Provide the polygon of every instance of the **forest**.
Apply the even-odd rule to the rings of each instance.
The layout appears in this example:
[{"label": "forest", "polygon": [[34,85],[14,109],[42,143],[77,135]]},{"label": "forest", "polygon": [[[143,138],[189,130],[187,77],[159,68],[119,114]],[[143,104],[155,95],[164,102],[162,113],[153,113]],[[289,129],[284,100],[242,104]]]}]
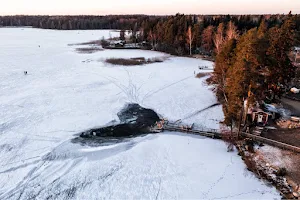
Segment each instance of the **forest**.
[{"label": "forest", "polygon": [[[212,56],[216,55],[215,49],[216,45],[214,38],[217,33],[220,24],[225,29],[230,25],[234,25],[239,36],[251,29],[260,25],[263,20],[266,23],[267,29],[275,27],[281,26],[286,16],[287,15],[191,15],[177,14],[173,16],[158,16],[136,15],[119,15],[97,16],[27,16],[23,15],[13,16],[0,16],[0,26],[29,26],[37,28],[67,30],[109,29],[132,30],[132,40],[139,42],[147,41],[151,44],[153,49],[176,55],[203,54]],[[295,38],[298,44],[300,40],[300,15],[294,15],[293,19],[295,24]]]}]

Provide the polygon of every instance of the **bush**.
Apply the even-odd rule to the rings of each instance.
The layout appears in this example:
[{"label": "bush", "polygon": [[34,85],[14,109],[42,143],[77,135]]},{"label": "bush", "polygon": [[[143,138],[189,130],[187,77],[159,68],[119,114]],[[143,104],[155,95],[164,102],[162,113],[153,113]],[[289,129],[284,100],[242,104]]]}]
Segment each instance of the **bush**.
[{"label": "bush", "polygon": [[256,162],[252,159],[250,158],[252,157],[245,156],[244,159],[244,161],[246,165],[248,170],[252,172],[256,172],[257,170]]},{"label": "bush", "polygon": [[108,58],[110,59],[106,59],[106,62],[110,64],[117,65],[132,66],[137,65],[141,65],[145,63],[138,60],[131,59],[117,58]]},{"label": "bush", "polygon": [[163,62],[164,60],[163,58],[159,58],[159,57],[145,59],[144,57],[137,57],[135,58],[131,58],[127,59],[123,58],[109,58],[105,60],[107,63],[115,65],[131,66],[138,65],[148,64],[160,62]]},{"label": "bush", "polygon": [[279,169],[276,173],[277,176],[285,176],[287,173],[287,169],[284,167],[283,167],[279,168]]},{"label": "bush", "polygon": [[72,46],[87,45],[97,46],[101,45],[101,41],[99,40],[94,40],[92,41],[80,43],[76,43],[68,44],[68,46]]},{"label": "bush", "polygon": [[107,40],[103,39],[100,41],[101,46],[104,48],[109,46],[110,44]]},{"label": "bush", "polygon": [[206,76],[210,74],[211,73],[198,73],[198,75],[197,73],[195,77],[197,78],[201,78]]},{"label": "bush", "polygon": [[79,53],[88,53],[86,54],[94,53],[98,51],[102,51],[103,49],[102,48],[94,47],[88,47],[84,48],[76,48],[76,51]]},{"label": "bush", "polygon": [[255,152],[254,148],[254,144],[253,140],[249,139],[246,139],[245,141],[245,145],[249,148],[246,149],[250,152],[253,153]]}]

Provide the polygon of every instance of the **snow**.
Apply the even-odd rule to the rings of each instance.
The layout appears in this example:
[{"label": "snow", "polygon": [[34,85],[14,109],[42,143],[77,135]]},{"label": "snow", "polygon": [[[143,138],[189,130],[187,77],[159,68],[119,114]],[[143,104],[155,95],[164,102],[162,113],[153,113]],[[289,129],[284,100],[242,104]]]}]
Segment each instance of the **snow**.
[{"label": "snow", "polygon": [[264,146],[257,149],[258,155],[263,157],[264,160],[273,166],[280,168],[281,167],[290,168],[288,167],[293,166],[293,163],[290,157],[285,155],[283,152],[283,150],[278,148],[267,145],[264,145]]},{"label": "snow", "polygon": [[[65,31],[43,30],[28,28],[0,28],[0,65],[1,69],[0,80],[0,199],[99,199],[103,198],[114,199],[229,199],[233,198],[246,199],[261,199],[280,198],[279,194],[274,188],[270,188],[247,171],[241,159],[234,153],[227,153],[224,142],[193,136],[189,136],[177,133],[168,133],[149,135],[128,139],[113,145],[104,144],[94,147],[81,145],[71,141],[82,131],[97,127],[118,119],[117,113],[127,102],[135,102],[145,107],[151,108],[170,120],[184,119],[184,123],[195,123],[199,126],[218,129],[223,116],[221,106],[214,107],[189,118],[192,113],[203,109],[217,102],[211,88],[205,84],[205,78],[197,79],[193,74],[199,72],[198,66],[210,66],[202,72],[212,72],[212,62],[196,59],[170,56],[159,52],[135,50],[105,50],[90,54],[78,54],[73,46],[67,45],[109,37],[110,31],[97,30],[89,31]],[[162,57],[169,58],[162,63],[131,67],[113,66],[102,61],[112,57],[124,58],[141,57],[149,58]],[[24,75],[22,71],[28,71],[28,75]]]}]

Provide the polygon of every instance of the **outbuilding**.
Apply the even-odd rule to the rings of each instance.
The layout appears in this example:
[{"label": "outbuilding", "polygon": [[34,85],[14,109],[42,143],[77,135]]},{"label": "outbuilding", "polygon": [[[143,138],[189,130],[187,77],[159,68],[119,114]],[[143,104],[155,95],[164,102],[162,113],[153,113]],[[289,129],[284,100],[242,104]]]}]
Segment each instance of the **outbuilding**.
[{"label": "outbuilding", "polygon": [[267,124],[269,117],[269,113],[265,112],[261,110],[257,111],[254,111],[252,114],[252,122],[256,123],[257,125],[261,125],[265,126]]}]

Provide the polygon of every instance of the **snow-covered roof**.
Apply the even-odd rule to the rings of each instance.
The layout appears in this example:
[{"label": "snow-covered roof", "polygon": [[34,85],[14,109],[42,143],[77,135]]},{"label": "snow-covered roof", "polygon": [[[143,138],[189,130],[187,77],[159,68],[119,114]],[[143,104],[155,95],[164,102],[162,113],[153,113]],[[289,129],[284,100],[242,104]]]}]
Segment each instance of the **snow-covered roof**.
[{"label": "snow-covered roof", "polygon": [[254,110],[253,109],[253,113],[268,113],[266,112],[259,108],[258,108]]},{"label": "snow-covered roof", "polygon": [[120,44],[124,42],[121,40],[117,40],[115,41],[111,41],[111,44]]},{"label": "snow-covered roof", "polygon": [[268,112],[272,112],[279,113],[278,109],[273,105],[269,104],[265,104],[265,107]]}]

